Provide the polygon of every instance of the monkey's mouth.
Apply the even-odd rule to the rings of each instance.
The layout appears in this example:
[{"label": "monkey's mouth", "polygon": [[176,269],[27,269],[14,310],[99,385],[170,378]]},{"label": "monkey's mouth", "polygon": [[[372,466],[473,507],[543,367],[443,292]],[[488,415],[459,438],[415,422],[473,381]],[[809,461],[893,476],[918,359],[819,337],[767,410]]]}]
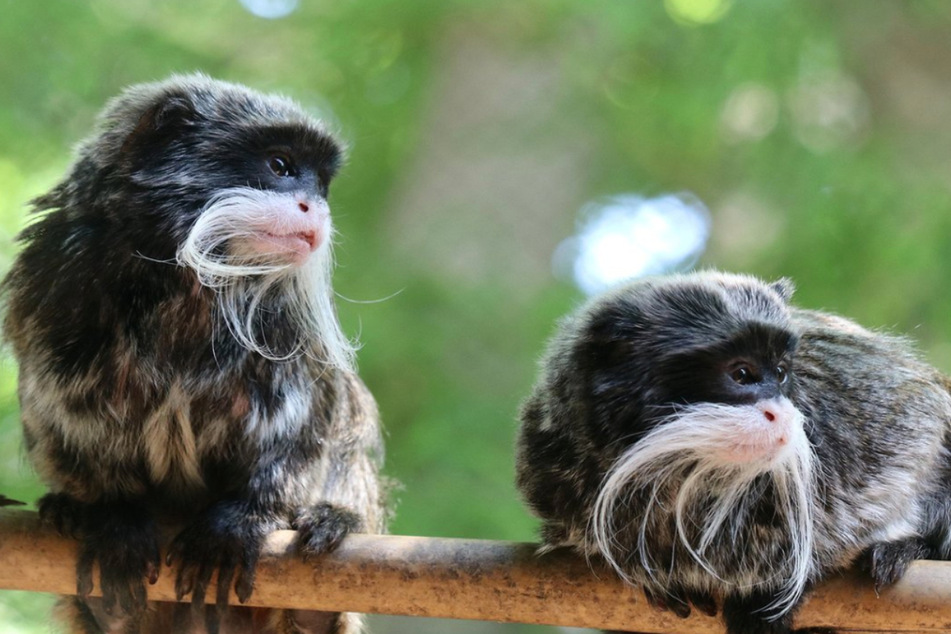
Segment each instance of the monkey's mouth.
[{"label": "monkey's mouth", "polygon": [[720,449],[720,458],[728,463],[736,464],[753,463],[765,461],[770,462],[784,455],[789,448],[790,443],[787,434],[774,434],[749,442],[734,442]]},{"label": "monkey's mouth", "polygon": [[315,230],[306,230],[284,234],[281,234],[265,231],[249,241],[248,245],[254,253],[258,255],[288,259],[293,263],[300,264],[307,260],[310,254],[318,249],[322,242],[322,234]]},{"label": "monkey's mouth", "polygon": [[295,250],[301,248],[305,248],[310,252],[314,251],[319,245],[318,235],[316,231],[302,231],[294,233],[281,235],[269,232],[264,233],[268,241],[280,246],[288,246]]}]

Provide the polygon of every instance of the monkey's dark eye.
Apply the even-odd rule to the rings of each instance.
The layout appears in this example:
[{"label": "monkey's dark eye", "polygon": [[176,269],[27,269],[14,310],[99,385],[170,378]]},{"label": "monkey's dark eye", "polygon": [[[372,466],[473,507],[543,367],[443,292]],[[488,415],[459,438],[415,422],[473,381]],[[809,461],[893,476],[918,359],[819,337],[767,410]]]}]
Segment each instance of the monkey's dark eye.
[{"label": "monkey's dark eye", "polygon": [[784,384],[788,379],[788,372],[785,366],[781,365],[775,369],[777,379],[780,384]]},{"label": "monkey's dark eye", "polygon": [[746,365],[740,365],[733,368],[730,372],[729,377],[735,382],[741,385],[747,385],[756,382],[756,377],[752,369]]},{"label": "monkey's dark eye", "polygon": [[284,178],[296,175],[292,161],[285,155],[279,154],[275,154],[268,159],[268,167],[276,176]]}]

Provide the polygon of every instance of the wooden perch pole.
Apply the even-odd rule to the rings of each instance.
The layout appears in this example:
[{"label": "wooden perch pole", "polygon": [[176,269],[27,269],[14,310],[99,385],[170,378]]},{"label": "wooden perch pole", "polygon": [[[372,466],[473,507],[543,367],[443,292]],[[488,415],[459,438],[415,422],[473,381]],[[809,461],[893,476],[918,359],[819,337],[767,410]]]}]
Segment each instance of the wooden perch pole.
[{"label": "wooden perch pole", "polygon": [[[687,634],[723,631],[718,619],[697,615],[685,620],[649,608],[640,592],[621,583],[613,574],[603,569],[593,571],[584,559],[563,551],[536,557],[534,544],[418,537],[351,535],[337,551],[306,565],[291,552],[292,531],[279,531],[269,537],[259,568],[251,605],[334,611],[343,611],[576,626],[646,632],[682,632]],[[798,626],[825,626],[867,631],[921,631],[951,629],[951,563],[916,562],[902,582],[876,596],[869,581],[852,574],[830,580],[814,592],[796,620]],[[76,542],[59,537],[40,525],[34,512],[2,510],[0,514],[0,588],[64,594],[75,593]],[[148,588],[150,600],[174,601],[173,574],[164,567],[158,583]]]}]

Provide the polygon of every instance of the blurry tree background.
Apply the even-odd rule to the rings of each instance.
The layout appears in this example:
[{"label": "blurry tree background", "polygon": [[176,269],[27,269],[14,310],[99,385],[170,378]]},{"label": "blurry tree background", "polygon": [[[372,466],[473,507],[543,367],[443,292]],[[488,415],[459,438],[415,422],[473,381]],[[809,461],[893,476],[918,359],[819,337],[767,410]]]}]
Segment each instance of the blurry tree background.
[{"label": "blurry tree background", "polygon": [[[796,280],[798,304],[840,312],[873,327],[912,334],[932,363],[951,371],[951,49],[951,4],[939,1],[666,0],[662,1],[462,0],[88,0],[0,1],[0,266],[9,266],[29,199],[53,185],[69,163],[71,146],[86,134],[104,101],[128,84],[193,70],[289,95],[331,122],[350,145],[349,162],[331,191],[338,237],[336,285],[344,327],[361,340],[360,371],[380,402],[388,437],[387,474],[400,482],[393,533],[532,541],[535,524],[513,488],[513,442],[518,404],[533,382],[535,364],[556,318],[583,300],[572,273],[585,252],[599,262],[594,281],[693,264]],[[35,501],[42,489],[23,458],[15,397],[15,368],[7,358],[0,374],[0,492]],[[47,596],[0,592],[0,628],[5,632],[49,632]],[[550,632],[552,628],[376,617],[373,632]],[[595,216],[601,217],[601,242],[566,241]]]}]

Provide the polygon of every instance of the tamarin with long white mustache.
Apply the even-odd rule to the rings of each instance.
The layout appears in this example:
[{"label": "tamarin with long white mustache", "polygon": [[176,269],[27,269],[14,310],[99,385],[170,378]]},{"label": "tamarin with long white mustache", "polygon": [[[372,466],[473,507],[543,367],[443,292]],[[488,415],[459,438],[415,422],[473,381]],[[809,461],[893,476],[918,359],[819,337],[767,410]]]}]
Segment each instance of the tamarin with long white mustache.
[{"label": "tamarin with long white mustache", "polygon": [[[195,74],[129,87],[104,108],[96,132],[79,146],[75,162],[62,182],[33,203],[39,216],[20,236],[23,249],[3,283],[6,308],[4,331],[19,364],[19,389],[25,444],[30,460],[51,491],[38,502],[41,518],[79,539],[78,597],[61,601],[60,610],[75,632],[187,632],[203,630],[233,632],[357,632],[360,619],[355,615],[227,607],[231,587],[242,602],[252,594],[255,565],[264,536],[277,529],[297,529],[297,550],[305,559],[331,550],[350,531],[379,532],[385,529],[378,474],[382,451],[376,404],[354,371],[353,347],[338,325],[330,279],[332,226],[327,202],[328,188],[341,163],[342,149],[327,129],[292,101]],[[146,604],[146,583],[165,573],[159,560],[160,528],[181,527],[168,550],[179,597],[192,596],[192,604]],[[206,608],[203,602],[212,576],[218,579],[217,605]],[[91,598],[93,564],[99,567],[102,599]]]},{"label": "tamarin with long white mustache", "polygon": [[748,276],[703,272],[637,281],[595,299],[562,322],[541,364],[541,377],[522,409],[517,462],[517,483],[531,509],[542,519],[542,539],[548,547],[569,546],[605,562],[630,583],[644,588],[649,602],[685,617],[692,606],[711,615],[720,607],[729,634],[789,633],[795,610],[810,587],[834,572],[858,562],[869,570],[878,588],[896,581],[914,558],[949,558],[951,505],[951,399],[946,378],[920,360],[906,340],[869,331],[841,317],[790,307],[791,284],[785,281],[769,284]]}]

